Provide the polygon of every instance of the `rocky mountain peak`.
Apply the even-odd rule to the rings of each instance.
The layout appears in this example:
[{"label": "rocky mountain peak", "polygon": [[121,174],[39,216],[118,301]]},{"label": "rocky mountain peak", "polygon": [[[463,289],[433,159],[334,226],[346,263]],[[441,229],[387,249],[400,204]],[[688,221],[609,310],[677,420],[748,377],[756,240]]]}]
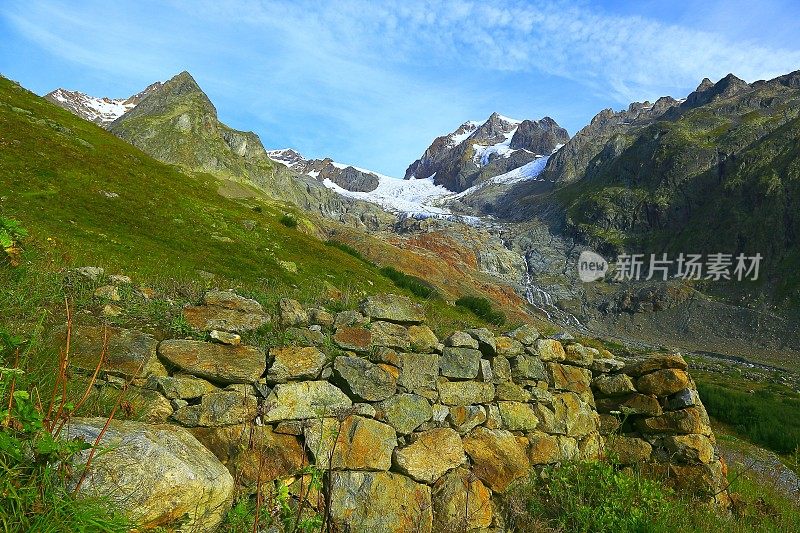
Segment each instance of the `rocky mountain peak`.
[{"label": "rocky mountain peak", "polygon": [[140,92],[127,98],[114,99],[107,97],[94,97],[81,92],[58,88],[44,96],[44,98],[82,118],[104,127],[108,126],[115,120],[132,109],[150,94],[161,87],[161,82],[155,82]]}]

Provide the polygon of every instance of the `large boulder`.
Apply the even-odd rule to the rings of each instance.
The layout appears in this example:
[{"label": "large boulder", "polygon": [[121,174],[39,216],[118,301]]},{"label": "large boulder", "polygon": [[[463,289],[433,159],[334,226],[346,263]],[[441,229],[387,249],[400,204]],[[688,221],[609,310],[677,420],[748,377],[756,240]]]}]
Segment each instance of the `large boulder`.
[{"label": "large boulder", "polygon": [[497,429],[493,430],[483,427],[478,427],[463,439],[464,449],[473,462],[473,473],[495,492],[504,492],[513,481],[528,474],[530,465],[526,452],[526,447],[509,431]]},{"label": "large boulder", "polygon": [[[103,326],[74,326],[71,333],[70,346],[70,363],[76,367],[93,373],[104,352],[105,359],[101,369],[101,375],[112,375],[122,377],[126,379],[151,376],[167,376],[167,371],[158,359],[157,350],[158,343],[154,337],[139,331]],[[58,339],[61,345],[65,344],[67,329],[63,329]]]},{"label": "large boulder", "polygon": [[250,346],[232,346],[193,340],[165,340],[159,346],[158,350],[161,357],[173,365],[190,374],[221,384],[244,383],[252,383],[257,381],[265,371],[266,365],[266,357],[260,349]]},{"label": "large boulder", "polygon": [[210,306],[214,306],[233,310],[244,313],[264,313],[263,308],[257,301],[243,297],[229,291],[208,291],[204,296],[204,304]]},{"label": "large boulder", "polygon": [[650,459],[652,452],[652,446],[646,441],[641,438],[617,435],[606,438],[606,455],[610,458],[622,464],[635,464],[647,461]]},{"label": "large boulder", "polygon": [[357,533],[405,533],[411,531],[422,533],[432,532],[432,507],[430,487],[420,484],[401,474],[386,472],[372,472],[342,471],[332,473],[330,486],[331,518],[335,530]]},{"label": "large boulder", "polygon": [[644,375],[637,380],[636,386],[639,391],[644,394],[651,394],[657,396],[664,396],[673,394],[687,388],[691,383],[689,376],[684,370],[676,369],[663,369]]},{"label": "large boulder", "polygon": [[[185,429],[171,425],[152,425],[129,421],[111,421],[105,430],[106,418],[72,418],[61,434],[66,438],[79,438],[88,443],[95,443],[102,432],[99,445],[104,451],[93,457],[79,491],[81,495],[97,498],[106,498],[139,524],[151,528],[162,526],[166,528],[178,522],[189,531],[214,531],[222,521],[233,500],[234,492],[234,480],[223,464],[193,436]],[[89,451],[77,455],[76,462],[80,465],[86,464]]]},{"label": "large boulder", "polygon": [[326,361],[326,355],[314,347],[304,347],[289,346],[289,347],[271,348],[269,354],[273,361],[267,374],[267,379],[274,383],[284,383],[291,380],[314,379],[318,377]]},{"label": "large boulder", "polygon": [[570,391],[582,395],[591,396],[590,381],[591,383],[591,372],[584,368],[551,362],[546,365],[549,380],[549,384],[553,389]]},{"label": "large boulder", "polygon": [[258,405],[257,400],[253,394],[248,394],[233,390],[224,390],[203,395],[199,403],[182,407],[172,414],[172,418],[182,425],[190,427],[210,427],[231,425],[252,422],[258,413]]},{"label": "large boulder", "polygon": [[553,400],[553,405],[556,422],[560,429],[557,433],[564,434],[571,437],[582,437],[599,429],[599,417],[595,410],[577,394],[572,392],[567,392],[554,395]]},{"label": "large boulder", "polygon": [[380,320],[405,324],[418,324],[424,322],[425,318],[424,311],[421,305],[415,303],[407,297],[390,294],[380,294],[382,295],[369,296],[361,302],[361,310],[364,315],[374,320]]},{"label": "large boulder", "polygon": [[535,344],[537,353],[542,361],[562,361],[566,358],[566,354],[562,344],[558,340],[552,339],[538,339]]},{"label": "large boulder", "polygon": [[269,322],[271,317],[263,311],[262,306],[254,300],[248,299],[227,291],[208,291],[204,298],[204,305],[198,306],[191,306],[184,308],[183,314],[188,323],[196,329],[203,331],[219,330],[229,332],[241,332],[256,329]]},{"label": "large boulder", "polygon": [[466,462],[463,445],[460,437],[454,430],[447,428],[437,428],[417,434],[412,444],[395,449],[393,458],[398,470],[416,480],[429,484],[435,482],[446,472]]},{"label": "large boulder", "polygon": [[703,463],[707,464],[712,462],[715,455],[713,443],[709,437],[702,435],[677,435],[665,437],[663,441],[670,457],[684,463]]},{"label": "large boulder", "polygon": [[525,324],[513,330],[506,335],[522,343],[525,347],[534,345],[535,341],[541,336],[540,333],[536,327],[530,324]]},{"label": "large boulder", "polygon": [[486,357],[493,357],[496,353],[496,340],[494,334],[486,328],[475,328],[467,331],[478,343],[478,348]]},{"label": "large boulder", "polygon": [[491,525],[492,517],[491,491],[466,468],[461,467],[450,471],[434,484],[432,491],[434,518],[434,530],[444,532],[469,531],[484,531]]},{"label": "large boulder", "polygon": [[320,467],[324,468],[341,469],[385,471],[391,467],[392,453],[397,444],[397,437],[394,429],[388,425],[378,421],[358,416],[349,416],[342,421],[334,418],[317,419],[308,423],[304,429],[305,442]]},{"label": "large boulder", "polygon": [[355,399],[366,401],[381,401],[393,395],[396,390],[396,377],[381,365],[377,365],[363,358],[355,357],[340,356],[335,359],[333,369],[337,378],[342,381]]},{"label": "large boulder", "polygon": [[368,352],[372,346],[372,336],[371,331],[363,327],[341,326],[337,328],[332,341],[340,348],[357,352]]},{"label": "large boulder", "polygon": [[241,424],[224,427],[202,428],[192,428],[191,433],[225,465],[239,484],[246,486],[254,486],[260,479],[264,482],[297,474],[307,463],[304,450],[296,436],[277,433],[269,426],[259,426],[248,424]]},{"label": "large boulder", "polygon": [[317,418],[324,416],[334,416],[352,406],[352,402],[345,393],[332,384],[325,381],[309,381],[305,382],[294,382],[276,385],[264,402],[262,420],[268,423],[286,420],[297,420]]}]

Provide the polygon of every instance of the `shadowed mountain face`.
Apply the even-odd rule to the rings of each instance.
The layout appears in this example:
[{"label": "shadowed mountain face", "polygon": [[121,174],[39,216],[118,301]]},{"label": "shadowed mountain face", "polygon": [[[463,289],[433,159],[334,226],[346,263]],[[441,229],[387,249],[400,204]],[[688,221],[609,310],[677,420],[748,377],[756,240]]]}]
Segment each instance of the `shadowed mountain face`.
[{"label": "shadowed mountain face", "polygon": [[466,122],[450,134],[436,138],[422,156],[407,168],[405,178],[433,178],[434,182],[456,192],[460,192],[497,175],[505,173],[533,161],[537,155],[548,155],[557,147],[567,142],[569,138],[568,133],[549,117],[536,121],[527,120],[521,121],[512,119],[493,113],[484,123]]}]

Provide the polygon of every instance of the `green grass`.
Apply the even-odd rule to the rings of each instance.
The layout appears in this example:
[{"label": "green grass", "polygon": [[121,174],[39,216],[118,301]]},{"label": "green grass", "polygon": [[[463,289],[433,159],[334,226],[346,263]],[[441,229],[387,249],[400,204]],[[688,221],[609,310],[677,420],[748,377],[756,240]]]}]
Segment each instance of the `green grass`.
[{"label": "green grass", "polygon": [[506,321],[505,314],[494,309],[491,302],[486,298],[474,296],[465,296],[460,298],[456,302],[457,306],[470,310],[475,316],[479,317],[489,323],[496,325],[503,325]]},{"label": "green grass", "polygon": [[407,290],[418,297],[428,299],[437,297],[437,293],[435,288],[431,284],[420,278],[403,273],[390,266],[380,268],[380,273],[391,280],[396,286]]}]

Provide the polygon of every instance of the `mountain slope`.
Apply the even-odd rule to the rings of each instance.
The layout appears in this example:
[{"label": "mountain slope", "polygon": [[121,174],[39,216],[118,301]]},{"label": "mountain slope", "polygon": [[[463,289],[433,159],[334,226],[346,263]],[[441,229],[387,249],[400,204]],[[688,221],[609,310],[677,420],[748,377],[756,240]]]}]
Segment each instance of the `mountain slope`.
[{"label": "mountain slope", "polygon": [[436,138],[422,156],[407,168],[405,178],[433,178],[435,183],[456,192],[461,192],[492,177],[509,172],[531,162],[538,156],[547,156],[569,139],[567,132],[548,116],[539,121],[516,120],[494,113],[484,122],[466,122],[450,134]]}]

